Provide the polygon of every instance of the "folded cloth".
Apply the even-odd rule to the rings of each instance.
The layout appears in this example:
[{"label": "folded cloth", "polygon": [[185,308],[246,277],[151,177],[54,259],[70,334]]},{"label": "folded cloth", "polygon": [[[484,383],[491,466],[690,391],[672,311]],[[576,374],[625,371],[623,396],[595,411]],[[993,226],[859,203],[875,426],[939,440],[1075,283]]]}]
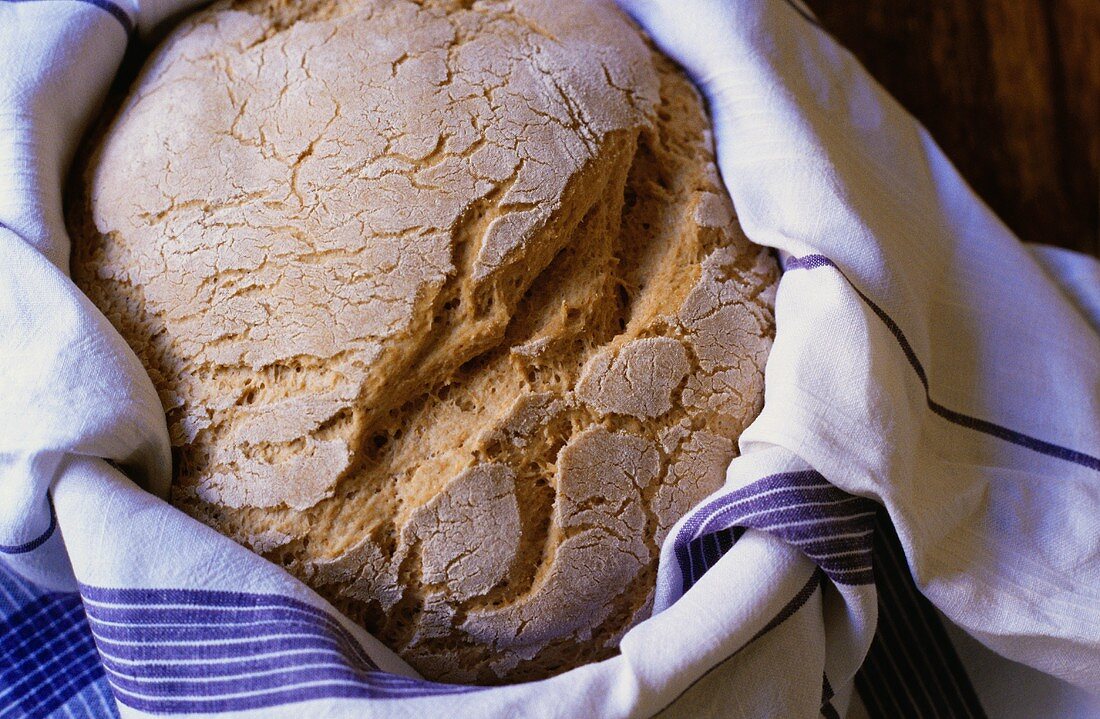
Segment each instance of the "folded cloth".
[{"label": "folded cloth", "polygon": [[[720,167],[749,238],[779,250],[786,268],[776,299],[777,338],[767,366],[765,410],[744,435],[724,487],[675,526],[661,550],[656,613],[622,638],[620,655],[543,681],[489,688],[430,683],[290,575],[167,505],[162,499],[171,475],[167,432],[156,393],[131,350],[68,278],[68,243],[61,214],[61,186],[74,145],[96,110],[130,40],[191,3],[174,0],[0,0],[0,493],[0,716],[97,715],[116,709],[124,716],[210,714],[247,717],[512,716],[836,716],[845,714],[856,673],[874,639],[883,566],[871,566],[876,526],[893,528],[919,590],[954,623],[998,653],[1093,692],[1100,691],[1100,273],[1096,261],[1067,253],[1030,253],[975,197],[926,133],[792,0],[622,0],[622,4],[699,83],[713,114]],[[890,682],[890,702],[877,695],[868,710],[946,706],[959,715],[982,713],[971,699]]]}]

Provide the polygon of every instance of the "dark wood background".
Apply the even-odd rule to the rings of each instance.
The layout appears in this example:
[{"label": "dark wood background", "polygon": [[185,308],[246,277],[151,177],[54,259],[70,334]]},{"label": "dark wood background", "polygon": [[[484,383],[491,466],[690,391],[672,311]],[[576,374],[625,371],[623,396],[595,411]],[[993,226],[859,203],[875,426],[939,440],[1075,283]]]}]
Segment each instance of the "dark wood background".
[{"label": "dark wood background", "polygon": [[926,127],[978,193],[1022,240],[1064,246],[1100,256],[1100,0],[806,0],[824,27],[856,55],[870,72]]}]

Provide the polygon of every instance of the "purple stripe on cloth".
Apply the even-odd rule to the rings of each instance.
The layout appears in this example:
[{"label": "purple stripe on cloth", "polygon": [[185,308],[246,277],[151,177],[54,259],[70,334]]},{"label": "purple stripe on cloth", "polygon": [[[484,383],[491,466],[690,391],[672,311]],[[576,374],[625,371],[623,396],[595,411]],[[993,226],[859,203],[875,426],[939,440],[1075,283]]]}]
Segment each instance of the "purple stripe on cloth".
[{"label": "purple stripe on cloth", "polygon": [[47,492],[46,497],[49,515],[49,522],[48,526],[40,535],[29,541],[21,544],[11,545],[0,544],[0,553],[12,555],[27,553],[36,549],[45,543],[53,534],[57,526],[57,519],[52,499]]},{"label": "purple stripe on cloth", "polygon": [[806,583],[794,597],[782,608],[780,612],[750,639],[750,643],[754,641],[775,628],[791,617],[795,613],[802,608],[812,595],[822,585],[823,577],[821,569],[817,568]]},{"label": "purple stripe on cloth", "polygon": [[753,497],[755,494],[775,489],[791,489],[801,486],[817,486],[816,472],[805,471],[801,472],[780,473],[763,478],[752,485],[739,489],[710,501],[691,514],[679,531],[675,544],[675,553],[683,578],[682,591],[686,592],[711,565],[706,564],[701,550],[694,539],[700,535],[699,530],[709,514],[719,507]]},{"label": "purple stripe on cloth", "polygon": [[867,656],[855,679],[857,689],[872,719],[886,719],[901,716],[936,716],[983,719],[985,714],[964,668],[934,608],[919,592],[906,564],[902,547],[886,512],[883,508],[877,516],[874,537],[874,571],[879,607],[878,627]]},{"label": "purple stripe on cloth", "polygon": [[[98,638],[105,643],[118,642],[125,646],[139,647],[145,644],[159,645],[163,642],[224,641],[243,640],[254,641],[291,634],[301,631],[313,631],[316,624],[299,619],[274,619],[269,621],[244,624],[218,624],[161,626],[153,625],[142,625],[140,636],[135,634],[133,628],[117,624],[108,625],[93,623],[93,630]],[[333,640],[338,636],[334,633]]]},{"label": "purple stripe on cloth", "polygon": [[81,585],[80,592],[86,601],[89,618],[116,622],[138,628],[143,634],[148,626],[166,622],[177,623],[203,619],[221,624],[245,620],[250,621],[270,611],[296,612],[345,642],[360,661],[373,668],[374,664],[359,643],[335,617],[317,607],[289,597],[277,595],[213,590],[159,589],[115,589]]},{"label": "purple stripe on cloth", "polygon": [[244,634],[240,635],[237,642],[229,643],[220,638],[180,643],[167,639],[158,642],[140,625],[134,625],[130,633],[135,643],[125,644],[101,636],[93,625],[92,630],[98,647],[106,660],[112,660],[116,663],[146,663],[162,661],[193,661],[211,662],[276,653],[331,650],[339,653],[356,666],[368,669],[377,668],[354,639],[334,632],[327,627],[309,626],[289,627],[283,637],[256,636],[250,639]]},{"label": "purple stripe on cloth", "polygon": [[127,35],[127,39],[131,38],[135,32],[135,25],[133,20],[123,8],[110,0],[0,0],[0,2],[5,2],[13,4],[17,3],[38,2],[54,2],[67,1],[76,2],[96,7],[108,13],[118,21]]},{"label": "purple stripe on cloth", "polygon": [[119,702],[148,713],[192,713],[248,710],[320,698],[404,698],[478,691],[480,687],[439,684],[381,672],[352,634],[332,614],[302,601],[282,595],[205,590],[165,589],[116,589],[81,585],[91,628],[110,684]]},{"label": "purple stripe on cloth", "polygon": [[89,619],[103,625],[114,623],[153,625],[165,618],[164,607],[173,608],[171,619],[174,625],[246,624],[263,622],[275,618],[290,620],[321,620],[335,629],[342,626],[335,618],[331,618],[323,611],[313,606],[271,602],[262,602],[234,607],[225,605],[205,606],[167,602],[147,606],[135,605],[105,605],[85,595]]},{"label": "purple stripe on cloth", "polygon": [[790,257],[784,265],[784,271],[788,271],[802,269],[808,270],[823,267],[831,267],[839,270],[836,264],[826,256],[818,254],[810,254],[800,257]]},{"label": "purple stripe on cloth", "polygon": [[166,620],[165,608],[171,608],[171,627],[239,625],[261,625],[276,620],[291,622],[315,622],[320,621],[335,630],[341,629],[342,625],[334,618],[330,618],[314,607],[305,608],[278,604],[259,604],[244,608],[231,608],[219,607],[201,608],[192,606],[168,605],[154,605],[151,609],[133,606],[113,607],[91,602],[86,599],[86,607],[89,618],[96,626],[129,625],[140,624],[144,627],[159,626]]},{"label": "purple stripe on cloth", "polygon": [[820,474],[813,469],[769,475],[749,485],[714,499],[699,509],[685,525],[684,529],[690,528],[690,533],[697,533],[708,515],[715,509],[738,502],[755,500],[765,493],[772,492],[792,494],[803,492],[812,497],[814,490],[823,489]]},{"label": "purple stripe on cloth", "polygon": [[149,607],[160,605],[193,606],[203,608],[218,607],[247,609],[253,607],[297,607],[319,615],[327,616],[326,612],[303,601],[282,595],[233,591],[169,588],[154,589],[97,587],[92,585],[81,585],[80,592],[85,599],[100,603],[124,606]]},{"label": "purple stripe on cloth", "polygon": [[802,608],[817,589],[821,586],[823,576],[820,569],[815,568],[807,582],[779,611],[767,624],[743,645],[731,654],[718,662],[698,677],[659,711],[655,712],[652,716],[658,716],[667,710],[701,681],[738,654],[742,650],[753,642],[780,625]]},{"label": "purple stripe on cloth", "polygon": [[[734,498],[729,495],[731,501],[718,503],[722,507],[721,512],[730,512],[746,515],[756,514],[766,510],[780,511],[796,505],[826,505],[830,503],[855,502],[857,498],[837,490],[834,486],[825,483],[810,487],[793,487],[781,490],[765,490],[753,496]],[[703,534],[711,530],[712,526],[721,525],[721,519],[715,519],[720,512],[715,512],[704,523],[695,530],[696,534]]]},{"label": "purple stripe on cloth", "polygon": [[800,546],[808,555],[815,555],[836,554],[852,552],[871,552],[865,536],[837,538],[829,538],[821,540],[812,540],[806,542]]},{"label": "purple stripe on cloth", "polygon": [[714,499],[693,512],[675,537],[674,550],[681,571],[683,591],[687,591],[707,569],[714,565],[728,547],[719,552],[713,550],[724,545],[711,534],[731,528],[750,528],[768,532],[800,548],[835,582],[848,585],[871,583],[871,535],[875,504],[870,500],[850,495],[832,485],[816,471],[800,471],[767,476],[745,487]]},{"label": "purple stripe on cloth", "polygon": [[737,525],[761,529],[788,526],[789,532],[805,539],[820,534],[822,522],[832,524],[843,521],[845,531],[856,531],[870,527],[868,523],[858,521],[862,516],[874,511],[866,506],[867,500],[850,496],[845,500],[845,504],[827,505],[811,502],[803,502],[801,497],[790,498],[797,504],[789,506],[778,505],[785,497],[771,496],[752,503],[740,503],[734,506],[722,508],[711,515],[700,530],[700,534],[705,534],[713,528],[724,528],[728,526],[731,518],[736,518]]},{"label": "purple stripe on cloth", "polygon": [[312,665],[333,662],[343,665],[348,664],[341,652],[331,649],[307,649],[269,656],[254,654],[242,659],[212,662],[188,662],[140,661],[140,676],[135,673],[133,664],[119,661],[111,656],[100,653],[104,666],[110,672],[130,679],[158,681],[162,678],[173,679],[204,679],[239,675],[254,672],[265,672],[278,670],[288,665],[288,658],[293,657],[295,665]]},{"label": "purple stripe on cloth", "polygon": [[[287,628],[302,626],[312,626],[313,622],[305,615],[279,607],[258,612],[251,612],[252,617],[244,621],[235,621],[230,617],[225,617],[226,612],[208,613],[200,622],[193,612],[189,612],[186,621],[176,621],[171,624],[159,624],[155,622],[143,622],[143,635],[154,641],[169,637],[178,640],[210,638],[230,639],[243,633],[253,636],[266,630],[271,634],[284,633]],[[130,640],[131,625],[136,619],[115,611],[112,616],[120,617],[123,621],[105,621],[89,613],[89,617],[98,636],[107,639]]]},{"label": "purple stripe on cloth", "polygon": [[255,672],[223,678],[214,678],[189,681],[179,678],[149,677],[144,680],[111,673],[107,678],[112,686],[127,693],[152,699],[175,699],[188,696],[208,698],[242,693],[284,689],[291,686],[315,683],[342,684],[357,684],[379,691],[408,692],[412,694],[453,693],[453,687],[446,685],[434,685],[376,671],[365,671],[334,663],[319,665],[302,664],[296,661],[293,665],[284,667],[277,671]]},{"label": "purple stripe on cloth", "polygon": [[240,696],[215,698],[191,697],[177,699],[161,698],[150,699],[146,697],[116,692],[118,701],[139,711],[155,714],[187,714],[244,711],[321,699],[396,699],[464,693],[480,689],[476,687],[445,686],[443,691],[425,690],[418,685],[405,692],[396,691],[390,688],[381,689],[365,684],[318,683],[314,685],[300,686]]},{"label": "purple stripe on cloth", "polygon": [[[145,641],[139,644],[125,644],[103,638],[93,629],[97,645],[104,656],[117,661],[137,663],[159,661],[209,661],[299,650],[318,650],[331,649],[343,652],[353,650],[351,645],[315,627],[290,627],[284,635],[277,637],[258,636],[251,638],[241,635],[236,642],[227,642],[220,638],[212,638],[208,641],[198,640],[180,643],[170,640],[156,641],[137,626],[132,633]],[[362,666],[361,661],[355,661],[356,666]]]},{"label": "purple stripe on cloth", "polygon": [[784,270],[810,270],[825,267],[832,267],[844,278],[862,300],[892,333],[924,388],[926,403],[930,410],[944,419],[955,424],[1026,448],[1035,452],[1080,465],[1100,472],[1100,458],[1080,451],[1046,441],[992,422],[947,408],[931,397],[929,381],[925,369],[902,330],[893,319],[862,291],[852,283],[838,266],[825,256],[812,254],[801,257],[793,257],[788,260]]}]

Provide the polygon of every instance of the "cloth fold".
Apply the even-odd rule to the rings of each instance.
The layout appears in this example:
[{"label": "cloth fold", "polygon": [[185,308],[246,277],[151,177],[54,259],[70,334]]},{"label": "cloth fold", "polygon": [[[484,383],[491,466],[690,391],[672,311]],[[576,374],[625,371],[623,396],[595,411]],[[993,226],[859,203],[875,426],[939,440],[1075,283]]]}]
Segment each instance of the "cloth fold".
[{"label": "cloth fold", "polygon": [[777,296],[777,340],[767,367],[765,411],[741,439],[744,453],[769,444],[785,447],[847,492],[874,498],[887,507],[921,589],[947,616],[1003,655],[1094,690],[1100,685],[1098,521],[1095,512],[1100,494],[1100,337],[1028,252],[966,186],[931,138],[822,30],[790,21],[794,8],[781,2],[665,3],[641,1],[624,3],[670,55],[684,65],[704,90],[714,114],[720,167],[748,237],[792,255]]},{"label": "cloth fold", "polygon": [[874,639],[881,590],[871,561],[876,507],[884,506],[919,590],[954,622],[996,652],[1091,691],[1100,692],[1100,274],[1094,259],[1023,247],[971,192],[930,138],[799,5],[783,0],[622,0],[621,4],[699,84],[712,112],[721,173],[749,238],[780,251],[786,269],[776,297],[777,337],[767,366],[765,410],[743,436],[724,488],[681,519],[661,548],[656,614],[624,635],[618,656],[540,682],[491,688],[431,683],[288,574],[159,500],[171,476],[168,438],[156,392],[131,350],[69,279],[61,190],[76,140],[96,110],[130,39],[195,3],[161,0],[125,5],[107,0],[0,0],[0,445],[0,703],[0,715],[101,714],[109,691],[122,715],[365,716],[844,716],[855,676]]}]

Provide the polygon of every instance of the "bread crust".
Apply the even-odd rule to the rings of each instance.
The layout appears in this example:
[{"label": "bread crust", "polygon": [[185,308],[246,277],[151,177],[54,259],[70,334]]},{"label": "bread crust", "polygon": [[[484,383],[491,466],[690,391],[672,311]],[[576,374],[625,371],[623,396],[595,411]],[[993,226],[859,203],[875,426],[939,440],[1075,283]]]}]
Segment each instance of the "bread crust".
[{"label": "bread crust", "polygon": [[156,51],[78,173],[68,203],[75,280],[135,349],[161,393],[174,449],[173,504],[296,574],[433,680],[493,683],[541,678],[613,654],[623,632],[649,614],[660,542],[678,516],[721,485],[738,436],[762,406],[764,365],[773,333],[774,260],[744,237],[718,176],[704,104],[688,80],[616,10],[604,3],[250,0],[216,5],[184,21]]}]

